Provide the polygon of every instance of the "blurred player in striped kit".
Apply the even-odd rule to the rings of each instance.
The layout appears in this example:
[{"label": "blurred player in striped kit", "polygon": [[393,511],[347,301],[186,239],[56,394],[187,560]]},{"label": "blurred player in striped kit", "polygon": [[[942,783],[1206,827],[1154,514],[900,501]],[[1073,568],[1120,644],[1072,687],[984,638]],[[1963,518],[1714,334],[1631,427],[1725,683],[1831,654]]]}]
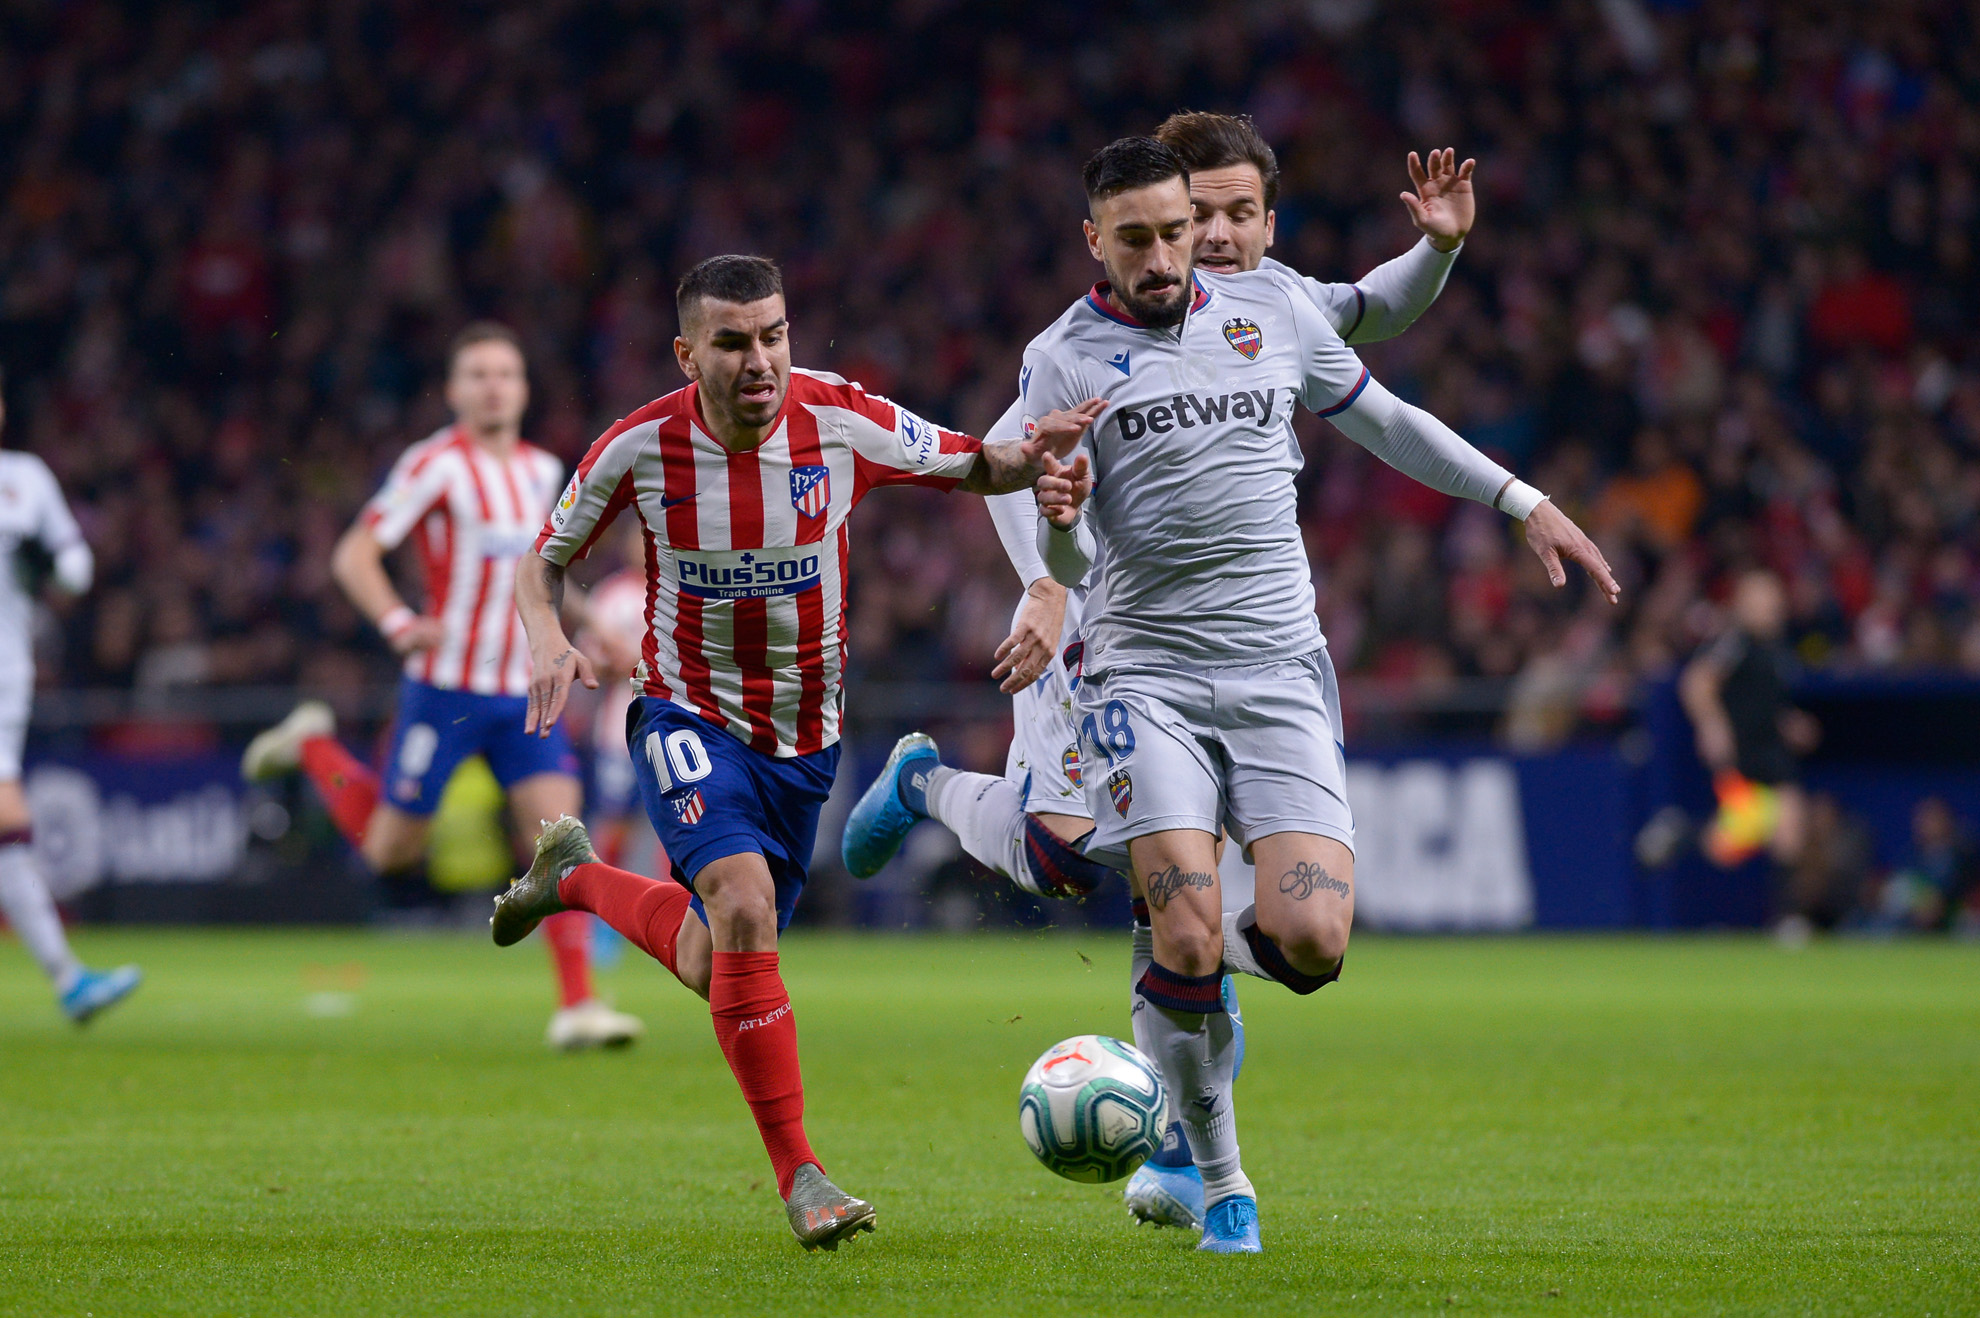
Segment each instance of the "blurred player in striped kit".
[{"label": "blurred player in striped kit", "polygon": [[645,545],[646,631],[628,736],[643,802],[671,862],[672,882],[651,880],[600,862],[576,820],[557,820],[540,839],[535,865],[497,901],[491,933],[504,946],[556,911],[593,911],[709,1001],[715,1035],[757,1123],[793,1233],[806,1249],[830,1248],[875,1224],[875,1208],[832,1184],[806,1138],[795,1020],[776,950],[806,882],[820,809],[831,790],[840,748],[849,514],[870,488],[901,483],[991,493],[1029,487],[1043,471],[1042,453],[1071,450],[1098,404],[1041,415],[1034,439],[987,444],[936,426],[833,375],[793,369],[781,273],[763,257],[722,256],[698,264],[679,283],[677,357],[691,384],[623,418],[590,449],[518,573],[517,598],[535,659],[529,726],[549,736],[575,682],[596,685],[591,662],[565,639],[560,616],[565,571],[624,509],[638,517]]},{"label": "blurred player in striped kit", "polygon": [[[94,559],[51,471],[41,459],[28,453],[0,452],[0,912],[49,978],[62,1011],[79,1024],[126,997],[140,984],[140,972],[132,965],[105,972],[90,971],[74,956],[32,851],[32,820],[22,788],[22,756],[34,687],[33,615],[37,597],[47,588],[75,597],[90,589]],[[5,431],[4,399],[0,397],[0,431]]]},{"label": "blurred player in striped kit", "polygon": [[[1094,827],[1083,787],[1074,707],[1084,650],[1080,633],[1087,583],[1068,589],[1053,581],[1036,547],[1038,511],[1029,492],[988,500],[999,535],[1026,591],[1009,636],[997,652],[995,674],[1013,696],[1014,737],[1003,777],[955,771],[939,764],[933,742],[917,733],[904,740],[848,820],[844,854],[850,872],[865,878],[887,862],[914,821],[929,816],[952,828],[972,856],[1039,896],[1079,897],[1099,883],[1109,870],[1077,849]],[[1348,285],[1301,278],[1266,254],[1274,238],[1279,169],[1275,154],[1247,117],[1185,111],[1169,117],[1154,135],[1188,166],[1198,268],[1223,275],[1263,268],[1292,276],[1325,319],[1349,345],[1392,339],[1413,324],[1438,296],[1475,217],[1471,160],[1459,165],[1450,149],[1406,161],[1416,191],[1401,196],[1422,237],[1412,248]],[[1200,1230],[1204,1191],[1182,1123],[1172,1120],[1162,1150],[1129,1179],[1123,1198],[1136,1221]],[[1253,876],[1239,848],[1224,848],[1220,858],[1226,904],[1234,911],[1247,906]],[[1136,898],[1134,983],[1140,979],[1149,935],[1145,903]],[[992,438],[1019,434],[1023,408],[1020,400],[989,430]],[[1227,976],[1223,1000],[1237,1022],[1237,994]]]},{"label": "blurred player in striped kit", "polygon": [[[508,798],[517,836],[533,841],[542,822],[580,809],[579,765],[566,737],[526,737],[522,729],[530,674],[528,645],[512,602],[516,559],[524,554],[562,484],[562,463],[520,437],[529,392],[523,351],[514,333],[500,325],[483,321],[461,331],[450,351],[445,395],[456,421],[409,448],[334,551],[332,570],[347,595],[405,660],[391,742],[381,775],[338,742],[332,710],[320,701],[307,701],[249,745],[242,761],[245,778],[261,781],[300,769],[318,790],[339,830],[380,876],[416,876],[423,863],[432,816],[453,770],[469,755],[482,754]],[[565,1049],[628,1044],[644,1030],[641,1022],[600,1002],[591,986],[587,922],[573,917],[548,923],[545,932],[558,979],[560,1003],[547,1028],[547,1043]],[[419,547],[427,594],[423,612],[401,599],[383,559],[410,536]]]}]

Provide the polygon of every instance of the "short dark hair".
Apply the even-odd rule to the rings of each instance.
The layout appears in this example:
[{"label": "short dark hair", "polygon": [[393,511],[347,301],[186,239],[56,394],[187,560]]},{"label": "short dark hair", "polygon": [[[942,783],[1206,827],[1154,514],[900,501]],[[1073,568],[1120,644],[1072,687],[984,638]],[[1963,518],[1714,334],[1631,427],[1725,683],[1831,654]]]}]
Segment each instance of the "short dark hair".
[{"label": "short dark hair", "polygon": [[1173,114],[1156,130],[1156,139],[1173,150],[1192,173],[1249,163],[1257,169],[1262,181],[1266,209],[1274,207],[1279,190],[1279,168],[1275,153],[1256,128],[1250,116],[1184,110]]},{"label": "short dark hair", "polygon": [[686,272],[677,286],[677,316],[684,332],[700,300],[711,299],[737,304],[747,304],[783,294],[783,286],[780,269],[771,259],[762,256],[730,254],[707,258]]},{"label": "short dark hair", "polygon": [[469,348],[484,343],[495,342],[508,344],[521,356],[526,358],[522,343],[516,332],[507,326],[493,320],[478,320],[469,323],[456,333],[450,343],[447,358],[448,372],[451,373],[461,354]]},{"label": "short dark hair", "polygon": [[1125,192],[1159,184],[1178,176],[1188,185],[1188,167],[1170,147],[1151,137],[1131,136],[1112,142],[1095,153],[1084,166],[1083,180],[1089,204],[1110,199]]}]

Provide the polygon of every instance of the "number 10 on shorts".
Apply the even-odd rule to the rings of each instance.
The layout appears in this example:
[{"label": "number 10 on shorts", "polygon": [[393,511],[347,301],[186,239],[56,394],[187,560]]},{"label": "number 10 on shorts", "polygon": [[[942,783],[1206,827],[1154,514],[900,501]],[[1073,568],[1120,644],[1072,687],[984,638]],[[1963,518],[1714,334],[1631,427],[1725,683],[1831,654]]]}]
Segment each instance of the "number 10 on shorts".
[{"label": "number 10 on shorts", "polygon": [[1082,743],[1093,747],[1106,758],[1110,765],[1131,755],[1135,747],[1135,737],[1124,702],[1115,698],[1106,702],[1098,718],[1092,713],[1086,714],[1081,725]]},{"label": "number 10 on shorts", "polygon": [[679,785],[691,784],[707,777],[712,770],[712,764],[697,733],[689,729],[678,729],[663,736],[659,731],[650,732],[645,739],[646,754],[657,778],[662,795],[671,792]]}]

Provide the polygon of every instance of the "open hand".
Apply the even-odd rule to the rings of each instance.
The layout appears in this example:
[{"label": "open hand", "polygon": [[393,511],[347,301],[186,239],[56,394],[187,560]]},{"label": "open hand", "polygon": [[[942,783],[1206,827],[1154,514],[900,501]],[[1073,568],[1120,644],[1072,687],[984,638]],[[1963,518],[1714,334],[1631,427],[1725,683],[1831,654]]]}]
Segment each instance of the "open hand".
[{"label": "open hand", "polygon": [[1467,158],[1460,166],[1454,163],[1454,148],[1430,151],[1427,165],[1421,162],[1416,152],[1409,152],[1407,163],[1417,193],[1403,192],[1400,196],[1417,228],[1427,236],[1439,251],[1450,252],[1460,245],[1474,224],[1476,209],[1472,183],[1475,161]]},{"label": "open hand", "polygon": [[1062,530],[1070,529],[1077,521],[1083,504],[1093,487],[1088,456],[1081,452],[1070,465],[1062,463],[1048,452],[1043,457],[1045,472],[1034,485],[1035,495],[1041,516]]},{"label": "open hand", "polygon": [[1037,680],[1045,671],[1056,652],[1063,625],[1067,595],[1067,589],[1048,577],[1032,583],[1020,608],[1011,633],[997,648],[992,676],[1001,679],[1000,690],[1014,695]]},{"label": "open hand", "polygon": [[1548,499],[1540,503],[1527,518],[1524,525],[1527,542],[1545,566],[1551,583],[1556,589],[1565,585],[1566,575],[1562,562],[1563,557],[1578,563],[1585,569],[1612,604],[1619,602],[1619,588],[1605,559],[1593,542]]},{"label": "open hand", "polygon": [[534,653],[525,731],[546,738],[562,714],[573,686],[579,682],[589,689],[595,689],[600,685],[591,660],[561,636],[556,647],[546,647],[545,653]]},{"label": "open hand", "polygon": [[1071,409],[1053,411],[1040,418],[1023,442],[1022,451],[1027,461],[1034,462],[1046,455],[1062,459],[1072,452],[1088,428],[1108,406],[1106,400],[1094,398],[1086,401]]},{"label": "open hand", "polygon": [[388,643],[395,653],[403,657],[439,647],[445,640],[445,628],[441,620],[424,615],[415,617],[388,635]]}]

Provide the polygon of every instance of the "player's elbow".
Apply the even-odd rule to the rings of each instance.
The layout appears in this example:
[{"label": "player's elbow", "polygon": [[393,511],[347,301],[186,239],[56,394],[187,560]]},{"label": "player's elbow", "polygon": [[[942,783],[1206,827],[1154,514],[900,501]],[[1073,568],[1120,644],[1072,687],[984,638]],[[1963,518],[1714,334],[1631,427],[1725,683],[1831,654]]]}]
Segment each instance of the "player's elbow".
[{"label": "player's elbow", "polygon": [[352,591],[357,583],[363,579],[367,567],[375,570],[381,568],[383,553],[381,547],[368,529],[360,523],[347,529],[333,547],[330,562],[331,575],[347,593]]}]

